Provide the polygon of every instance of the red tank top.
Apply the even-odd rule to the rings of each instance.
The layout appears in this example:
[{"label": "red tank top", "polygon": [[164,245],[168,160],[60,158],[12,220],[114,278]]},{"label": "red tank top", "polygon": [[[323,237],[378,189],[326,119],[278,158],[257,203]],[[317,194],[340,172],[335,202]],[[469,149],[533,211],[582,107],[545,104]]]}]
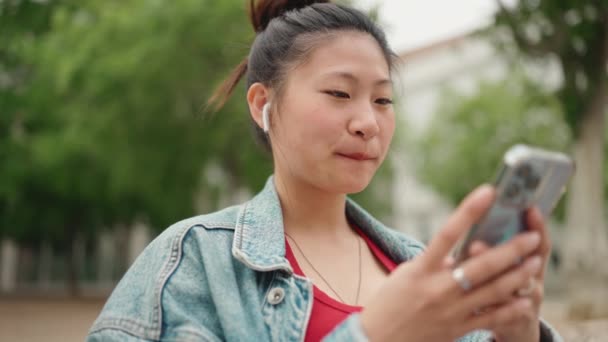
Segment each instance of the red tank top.
[{"label": "red tank top", "polygon": [[[305,339],[306,342],[319,341],[352,313],[361,311],[362,307],[345,304],[335,300],[315,286],[313,288],[314,298],[311,315],[306,332]],[[379,247],[375,244],[363,233],[358,229],[354,229],[364,240],[374,255],[389,272],[392,272],[398,265],[382,252]],[[298,264],[287,240],[285,240],[286,248],[286,257],[294,270],[294,273],[301,276],[305,276]]]}]

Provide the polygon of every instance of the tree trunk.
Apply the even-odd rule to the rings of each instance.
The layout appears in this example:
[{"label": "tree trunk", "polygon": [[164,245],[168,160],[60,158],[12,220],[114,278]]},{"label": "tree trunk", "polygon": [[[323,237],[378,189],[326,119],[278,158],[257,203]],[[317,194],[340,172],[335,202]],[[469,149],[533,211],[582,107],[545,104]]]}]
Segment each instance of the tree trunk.
[{"label": "tree trunk", "polygon": [[566,212],[566,228],[565,237],[563,241],[564,257],[563,263],[566,274],[571,276],[586,275],[608,276],[608,268],[604,266],[608,253],[608,244],[604,216],[604,176],[603,165],[604,157],[605,113],[608,98],[606,82],[603,82],[583,117],[577,139],[574,145],[574,156],[576,164],[576,172],[573,178],[568,196]]},{"label": "tree trunk", "polygon": [[68,248],[66,253],[67,289],[70,296],[77,297],[81,295],[81,291],[79,279],[80,275],[81,263],[84,257],[84,242],[81,235],[75,233],[69,235],[73,237],[68,244]]},{"label": "tree trunk", "polygon": [[129,239],[128,260],[129,266],[133,264],[136,259],[141,253],[151,240],[150,236],[150,232],[147,226],[141,222],[137,222],[133,227],[131,227]]},{"label": "tree trunk", "polygon": [[130,265],[129,256],[130,233],[128,227],[123,224],[117,224],[115,227],[114,234],[115,248],[116,256],[115,254],[116,260],[114,270],[116,272],[115,277],[121,278]]},{"label": "tree trunk", "polygon": [[0,240],[0,293],[10,293],[16,290],[18,269],[17,265],[18,261],[18,246],[14,241],[6,239]]},{"label": "tree trunk", "polygon": [[38,280],[39,288],[44,291],[48,291],[51,286],[51,278],[53,258],[53,252],[52,248],[51,243],[47,241],[43,241],[39,252],[38,273]]},{"label": "tree trunk", "polygon": [[97,239],[97,283],[102,288],[110,287],[113,281],[113,277],[116,258],[114,236],[113,231],[101,231]]}]

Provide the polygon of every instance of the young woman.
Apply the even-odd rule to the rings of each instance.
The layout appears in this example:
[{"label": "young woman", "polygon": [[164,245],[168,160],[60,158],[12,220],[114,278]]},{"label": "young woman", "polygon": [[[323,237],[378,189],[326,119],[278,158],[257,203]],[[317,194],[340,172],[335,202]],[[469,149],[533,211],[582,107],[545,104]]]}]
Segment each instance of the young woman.
[{"label": "young woman", "polygon": [[420,243],[382,225],[346,196],[364,190],[387,155],[395,127],[391,75],[394,56],[382,32],[371,20],[357,10],[325,1],[263,1],[251,1],[251,19],[257,35],[247,58],[238,66],[212,100],[221,107],[241,78],[246,76],[249,110],[259,138],[272,153],[275,168],[264,189],[247,203],[179,222],[162,233],[144,251],[117,286],[90,332],[89,341],[156,341],[315,341],[323,339],[330,341],[452,341],[559,341],[559,336],[538,318],[542,297],[543,276],[550,247],[543,221],[536,210],[531,210],[528,220],[532,231],[496,248],[475,247],[471,258],[457,268],[451,267],[447,254],[461,235],[484,213],[492,199],[494,189],[483,185],[464,200],[425,251]]}]

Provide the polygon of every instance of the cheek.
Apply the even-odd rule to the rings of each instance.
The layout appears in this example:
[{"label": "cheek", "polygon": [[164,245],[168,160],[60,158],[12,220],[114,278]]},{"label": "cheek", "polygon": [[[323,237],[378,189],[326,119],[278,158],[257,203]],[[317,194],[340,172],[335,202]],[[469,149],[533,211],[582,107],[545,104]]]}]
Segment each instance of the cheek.
[{"label": "cheek", "polygon": [[331,113],[331,110],[319,104],[307,105],[303,104],[298,111],[297,120],[294,120],[292,127],[294,135],[300,137],[299,142],[306,145],[303,147],[308,147],[312,145],[324,145],[331,144],[332,140],[337,140],[341,135],[341,131],[343,124],[340,120],[340,116],[335,113]]},{"label": "cheek", "polygon": [[313,128],[312,134],[313,134],[319,137],[325,137],[324,140],[326,140],[332,137],[338,138],[343,127],[340,117],[326,108],[319,107],[317,110],[311,113],[309,121],[312,129]]},{"label": "cheek", "polygon": [[378,121],[379,126],[380,130],[380,134],[382,143],[385,147],[389,145],[392,140],[395,130],[396,126],[394,113],[386,113],[386,115],[383,115]]}]

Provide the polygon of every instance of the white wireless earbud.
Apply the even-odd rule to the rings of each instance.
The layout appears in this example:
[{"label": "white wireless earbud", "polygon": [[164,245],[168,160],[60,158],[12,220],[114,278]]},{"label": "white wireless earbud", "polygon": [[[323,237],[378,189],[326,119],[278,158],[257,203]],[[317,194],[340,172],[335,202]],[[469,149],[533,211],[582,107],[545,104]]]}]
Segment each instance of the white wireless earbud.
[{"label": "white wireless earbud", "polygon": [[262,113],[263,115],[262,119],[263,127],[263,131],[266,133],[268,133],[269,127],[269,121],[270,107],[270,103],[266,103],[263,107]]}]

